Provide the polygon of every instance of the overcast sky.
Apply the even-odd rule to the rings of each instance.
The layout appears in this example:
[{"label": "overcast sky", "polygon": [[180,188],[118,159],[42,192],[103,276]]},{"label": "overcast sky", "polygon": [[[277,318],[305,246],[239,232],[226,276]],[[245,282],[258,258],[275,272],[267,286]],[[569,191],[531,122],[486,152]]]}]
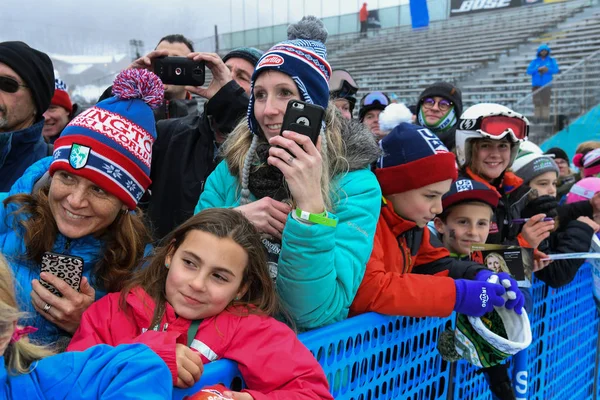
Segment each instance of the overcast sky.
[{"label": "overcast sky", "polygon": [[[174,0],[108,0],[92,1],[70,0],[1,0],[0,23],[0,41],[11,40],[22,40],[34,47],[47,52],[69,54],[110,54],[117,50],[127,53],[129,38],[144,40],[146,49],[153,48],[162,36],[173,33],[181,33],[191,38],[202,48],[202,38],[214,35],[214,25],[218,25],[219,33],[262,27],[297,21],[304,15],[314,15],[324,17],[357,12],[364,0]],[[368,0],[369,9],[388,7],[406,3],[409,0]]]}]

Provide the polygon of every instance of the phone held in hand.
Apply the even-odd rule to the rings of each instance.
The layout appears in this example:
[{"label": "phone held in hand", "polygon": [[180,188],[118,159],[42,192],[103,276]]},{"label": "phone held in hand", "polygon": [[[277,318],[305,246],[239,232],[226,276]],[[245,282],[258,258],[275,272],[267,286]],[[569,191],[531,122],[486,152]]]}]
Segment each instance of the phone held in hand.
[{"label": "phone held in hand", "polygon": [[281,133],[286,130],[292,131],[309,137],[315,145],[317,142],[320,132],[325,110],[320,106],[307,103],[297,100],[290,100],[288,103],[282,124]]},{"label": "phone held in hand", "polygon": [[[64,281],[75,290],[79,291],[81,282],[84,264],[84,261],[81,257],[61,254],[50,252],[45,252],[42,257],[41,272],[45,272],[56,276]],[[45,288],[58,297],[62,297],[62,294],[52,285],[40,278],[40,282]]]},{"label": "phone held in hand", "polygon": [[165,84],[179,85],[202,86],[205,81],[205,65],[204,61],[194,61],[186,57],[158,57],[153,62],[153,66],[154,72],[161,80]]}]

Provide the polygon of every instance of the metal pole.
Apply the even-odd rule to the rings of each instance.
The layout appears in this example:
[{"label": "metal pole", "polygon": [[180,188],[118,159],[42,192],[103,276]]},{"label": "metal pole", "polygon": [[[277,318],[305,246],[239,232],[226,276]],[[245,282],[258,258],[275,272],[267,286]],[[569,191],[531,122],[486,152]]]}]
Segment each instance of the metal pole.
[{"label": "metal pole", "polygon": [[245,0],[243,0],[243,5],[242,3],[243,9],[242,8],[243,23],[243,27],[244,35],[243,33],[244,38],[243,42],[243,46],[247,46],[246,32],[245,17]]}]

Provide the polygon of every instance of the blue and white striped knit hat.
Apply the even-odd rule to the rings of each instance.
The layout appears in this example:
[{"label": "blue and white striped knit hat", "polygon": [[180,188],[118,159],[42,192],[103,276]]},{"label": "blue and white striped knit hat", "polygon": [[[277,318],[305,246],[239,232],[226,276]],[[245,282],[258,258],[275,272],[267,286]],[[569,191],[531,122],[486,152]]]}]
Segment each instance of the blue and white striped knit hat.
[{"label": "blue and white striped knit hat", "polygon": [[288,40],[279,43],[274,46],[260,58],[252,76],[250,97],[247,115],[249,129],[255,134],[259,134],[260,128],[254,116],[254,100],[253,90],[257,77],[266,70],[274,70],[284,73],[292,78],[296,84],[304,102],[319,105],[326,109],[329,101],[329,81],[331,74],[331,68],[327,60],[327,52],[325,44],[328,34],[322,22],[314,16],[303,17],[301,21],[288,27]]}]

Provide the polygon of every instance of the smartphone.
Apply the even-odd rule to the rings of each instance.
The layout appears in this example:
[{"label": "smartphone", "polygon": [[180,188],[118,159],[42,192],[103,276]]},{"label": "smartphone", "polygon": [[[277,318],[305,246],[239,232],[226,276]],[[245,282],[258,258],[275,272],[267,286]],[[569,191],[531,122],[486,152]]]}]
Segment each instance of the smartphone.
[{"label": "smartphone", "polygon": [[288,130],[310,137],[315,145],[320,133],[322,123],[324,116],[325,110],[320,106],[307,103],[297,100],[290,100],[287,106],[282,125],[281,132]]},{"label": "smartphone", "polygon": [[[60,278],[75,290],[79,292],[84,265],[84,261],[81,257],[61,254],[50,252],[45,252],[42,257],[41,272],[47,272]],[[48,290],[58,297],[62,297],[62,294],[52,285],[40,278],[40,283]]]},{"label": "smartphone", "polygon": [[204,61],[194,61],[186,57],[159,57],[154,60],[153,65],[154,72],[161,80],[165,84],[179,85],[202,86],[205,81],[205,65]]}]

